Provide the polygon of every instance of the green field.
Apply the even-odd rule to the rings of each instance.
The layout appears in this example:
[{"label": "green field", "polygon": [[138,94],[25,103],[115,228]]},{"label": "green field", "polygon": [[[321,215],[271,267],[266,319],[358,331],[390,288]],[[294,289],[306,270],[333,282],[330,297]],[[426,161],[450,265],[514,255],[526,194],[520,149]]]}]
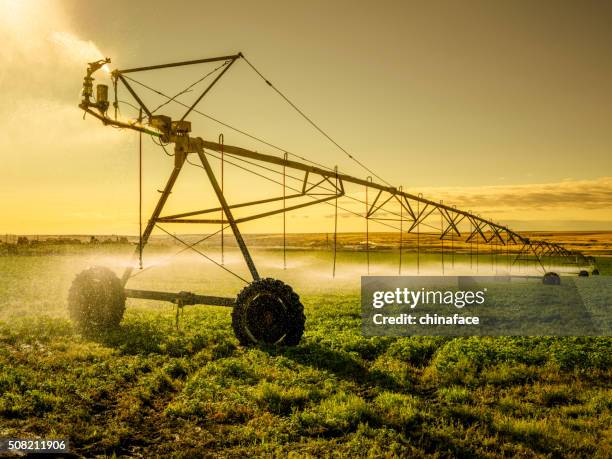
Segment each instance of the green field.
[{"label": "green field", "polygon": [[[87,339],[74,331],[66,315],[66,293],[75,274],[93,262],[119,269],[127,251],[118,247],[113,255],[83,249],[79,254],[11,256],[0,257],[0,437],[69,438],[74,452],[84,456],[106,455],[243,457],[276,455],[374,457],[386,456],[539,457],[610,457],[612,453],[612,338],[526,338],[362,337],[357,274],[363,270],[363,254],[341,254],[337,281],[330,281],[329,253],[290,253],[288,275],[283,276],[280,253],[260,255],[264,274],[286,278],[302,296],[307,318],[305,335],[300,345],[293,348],[240,348],[230,326],[230,309],[195,305],[185,309],[177,331],[173,305],[130,300],[120,330]],[[234,294],[241,285],[187,259],[166,268],[154,268],[134,278],[134,287]],[[376,254],[377,261],[395,266],[390,254]],[[599,262],[603,274],[611,272],[608,258]]]}]

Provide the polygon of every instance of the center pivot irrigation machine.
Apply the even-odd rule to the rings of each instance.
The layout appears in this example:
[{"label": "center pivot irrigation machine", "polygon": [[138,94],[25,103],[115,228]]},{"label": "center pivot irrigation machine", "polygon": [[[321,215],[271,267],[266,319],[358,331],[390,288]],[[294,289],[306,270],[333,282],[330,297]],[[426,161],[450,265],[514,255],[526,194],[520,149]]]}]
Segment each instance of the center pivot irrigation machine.
[{"label": "center pivot irrigation machine", "polygon": [[[177,305],[177,313],[182,306],[198,304],[233,307],[232,326],[241,344],[272,343],[297,345],[304,331],[305,316],[300,299],[290,286],[279,280],[261,277],[239,228],[241,223],[325,203],[334,209],[333,263],[335,275],[338,208],[365,220],[365,250],[369,269],[370,254],[369,223],[373,222],[399,231],[399,267],[401,271],[404,236],[416,236],[415,246],[418,266],[421,238],[434,235],[441,244],[442,266],[444,268],[444,242],[450,240],[452,258],[457,251],[469,251],[471,266],[474,255],[478,264],[479,243],[489,245],[492,253],[504,255],[509,269],[516,263],[529,262],[544,273],[544,283],[560,283],[557,271],[566,267],[581,275],[598,274],[594,260],[554,243],[526,238],[506,227],[467,211],[407,193],[383,180],[346,151],[298,108],[251,64],[241,52],[234,55],[111,71],[114,116],[109,116],[109,86],[97,84],[94,98],[93,74],[110,63],[110,58],[90,63],[83,84],[83,97],[78,107],[107,125],[138,131],[140,135],[140,152],[142,160],[142,134],[153,136],[162,148],[174,143],[174,166],[150,218],[140,236],[133,262],[119,278],[108,268],[92,267],[78,274],[69,292],[69,308],[72,319],[83,331],[99,330],[118,326],[124,313],[126,298],[168,301]],[[289,152],[217,120],[195,108],[236,61],[242,59],[279,95],[321,134],[371,175],[364,178],[351,176]],[[139,259],[141,268],[143,249],[156,227],[221,268],[244,281],[246,285],[236,298],[202,295],[182,291],[177,293],[128,289],[127,285]],[[219,203],[217,207],[171,215],[161,215],[167,200],[186,162],[203,168]],[[239,203],[229,203],[223,189],[223,167],[225,163],[253,173],[282,185],[282,196]],[[217,62],[223,63],[183,91],[171,97],[134,79],[134,73]],[[280,157],[224,144],[222,134],[217,142],[191,136],[191,124],[187,117],[198,113],[226,127],[282,152]],[[203,241],[230,228],[253,280],[248,281],[194,247]],[[189,244],[161,227],[162,223],[196,223],[220,225],[220,229],[197,242]],[[128,122],[118,117],[119,87],[126,89],[140,113],[137,119]],[[148,108],[135,90],[135,85],[163,97],[165,102],[153,110]],[[210,76],[212,80],[190,106],[177,99]],[[170,103],[181,105],[187,109],[180,119],[175,120],[155,112]],[[280,207],[276,209],[235,218],[234,211],[274,203]],[[356,201],[364,213],[352,211],[338,205],[339,198]],[[357,186],[366,199],[348,195],[344,185]],[[216,174],[211,162],[220,160],[221,172]],[[194,164],[188,158],[193,154],[201,164]],[[429,233],[421,234],[421,227],[429,228]],[[275,173],[276,181],[268,176]]]}]

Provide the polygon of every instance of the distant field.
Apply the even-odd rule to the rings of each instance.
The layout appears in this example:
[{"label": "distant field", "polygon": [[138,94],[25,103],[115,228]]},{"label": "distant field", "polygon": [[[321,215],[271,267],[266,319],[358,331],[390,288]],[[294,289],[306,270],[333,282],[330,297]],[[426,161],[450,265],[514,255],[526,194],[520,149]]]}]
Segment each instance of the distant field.
[{"label": "distant field", "polygon": [[[521,232],[524,236],[535,240],[539,239],[561,244],[570,250],[579,250],[589,255],[600,256],[612,256],[612,231],[593,231],[571,232],[555,231],[551,232]],[[456,238],[447,235],[442,245],[438,235],[424,232],[418,233],[404,233],[401,239],[402,248],[408,253],[417,251],[417,246],[424,252],[438,252],[443,248],[449,252],[453,249],[465,253],[480,251],[485,255],[492,250],[502,253],[507,249],[500,244],[488,246],[481,241],[478,246],[475,241],[471,244],[462,243]],[[367,238],[364,232],[356,233],[338,233],[336,238],[337,248],[348,251],[365,251],[368,241],[373,251],[399,250],[400,238],[398,232],[371,232]],[[20,251],[49,250],[51,247],[60,252],[75,248],[69,242],[78,242],[89,247],[92,236],[76,235],[58,236],[30,235],[25,236],[32,245],[17,247]],[[333,233],[286,233],[285,245],[291,250],[332,250],[334,239]],[[244,238],[251,247],[280,249],[284,243],[282,234],[274,233],[264,234],[245,234]],[[114,245],[122,240],[137,243],[137,237],[103,236],[95,236],[98,245],[106,246],[107,251]],[[181,246],[171,237],[163,234],[152,236],[150,243],[159,246]],[[220,244],[220,235],[215,235],[202,242],[199,246],[219,248]],[[226,230],[224,240],[227,247],[237,246],[230,232]],[[190,243],[203,239],[202,235],[179,235]],[[19,237],[15,235],[6,235],[4,240],[14,243]],[[512,253],[520,249],[520,245],[509,244],[508,250]],[[8,251],[0,239],[0,253]]]},{"label": "distant field", "polygon": [[[609,457],[612,453],[612,338],[446,338],[440,337],[362,338],[358,292],[359,276],[365,269],[365,254],[347,250],[339,253],[336,280],[331,279],[331,252],[292,250],[288,253],[288,271],[283,270],[281,250],[255,250],[262,273],[287,280],[301,295],[306,308],[306,332],[301,344],[294,348],[240,348],[231,330],[229,308],[198,306],[186,308],[177,331],[174,326],[175,310],[171,304],[130,300],[121,329],[90,340],[76,334],[66,316],[66,293],[75,274],[91,264],[103,264],[119,271],[130,257],[130,245],[87,247],[64,247],[55,255],[42,255],[35,250],[0,258],[0,437],[69,437],[74,451],[83,455],[202,456],[237,457],[286,454],[291,451],[314,456],[423,456],[436,453],[440,456]],[[241,289],[241,282],[198,263],[197,255],[166,259],[172,248],[161,244],[145,257],[145,267],[156,265],[133,278],[132,287],[182,290],[231,295]],[[400,254],[391,250],[371,254],[371,272],[397,274]],[[441,254],[422,255],[422,271],[441,273]],[[480,270],[502,271],[508,260],[482,256]],[[226,258],[227,265],[241,270],[238,254],[229,248]],[[456,254],[456,272],[468,268],[469,256]],[[612,274],[611,257],[599,257],[602,274]],[[415,254],[404,254],[404,270],[414,271]],[[446,258],[445,269],[452,272],[451,259]]]}]

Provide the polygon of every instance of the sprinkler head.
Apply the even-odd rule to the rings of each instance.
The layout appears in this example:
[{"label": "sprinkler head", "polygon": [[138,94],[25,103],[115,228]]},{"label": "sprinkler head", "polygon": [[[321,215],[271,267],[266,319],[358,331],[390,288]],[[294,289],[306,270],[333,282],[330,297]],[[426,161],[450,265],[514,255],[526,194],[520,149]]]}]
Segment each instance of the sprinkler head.
[{"label": "sprinkler head", "polygon": [[96,87],[96,106],[100,112],[104,115],[108,109],[109,105],[108,96],[108,86],[103,84],[98,84]]},{"label": "sprinkler head", "polygon": [[110,58],[106,58],[88,64],[86,75],[84,78],[82,95],[83,97],[82,104],[88,107],[92,106],[98,108],[102,114],[105,114],[108,107],[108,87],[105,85],[98,85],[96,89],[96,103],[92,102],[91,99],[93,96],[93,83],[94,79],[92,76],[93,73],[111,62]]},{"label": "sprinkler head", "polygon": [[96,71],[105,66],[111,62],[111,58],[104,58],[106,59],[101,59],[97,61],[91,62],[88,64],[88,68],[87,72],[88,76],[90,76]]}]

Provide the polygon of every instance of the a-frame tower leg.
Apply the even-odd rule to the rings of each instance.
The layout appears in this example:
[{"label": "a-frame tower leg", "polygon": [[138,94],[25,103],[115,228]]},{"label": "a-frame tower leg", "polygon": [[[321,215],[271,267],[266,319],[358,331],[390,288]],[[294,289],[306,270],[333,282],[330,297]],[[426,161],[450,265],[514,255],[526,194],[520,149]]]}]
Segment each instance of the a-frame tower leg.
[{"label": "a-frame tower leg", "polygon": [[260,278],[258,272],[244,240],[223,193],[214,173],[206,156],[200,147],[197,152],[200,159],[218,199],[230,226],[250,272],[253,280],[259,280]]},{"label": "a-frame tower leg", "polygon": [[[235,220],[214,173],[203,151],[199,150],[198,154],[228,222],[233,232],[238,245],[242,253],[253,280],[259,280],[260,278],[252,258]],[[186,153],[185,153],[176,148],[175,153],[175,164],[172,172],[142,235],[142,246],[146,245],[151,234],[174,186],[186,159]],[[127,283],[134,269],[132,265],[125,270],[121,280],[124,287]],[[137,259],[141,248],[139,243],[134,255],[133,262]]]},{"label": "a-frame tower leg", "polygon": [[[141,242],[136,249],[133,259],[134,263],[139,255],[141,248],[145,246],[151,234],[176,181],[178,177],[186,159],[186,154],[182,152],[177,151],[174,156],[175,162],[173,170],[160,197],[143,233],[141,238]],[[121,279],[122,285],[125,287],[129,279],[134,268],[131,264],[126,269]]]}]

